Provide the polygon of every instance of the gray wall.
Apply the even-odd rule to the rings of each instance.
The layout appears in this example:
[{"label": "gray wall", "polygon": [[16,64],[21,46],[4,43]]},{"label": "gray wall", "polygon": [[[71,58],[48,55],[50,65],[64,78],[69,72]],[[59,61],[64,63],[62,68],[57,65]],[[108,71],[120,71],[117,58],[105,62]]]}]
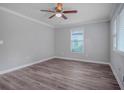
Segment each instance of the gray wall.
[{"label": "gray wall", "polygon": [[91,24],[80,26],[78,27],[83,27],[85,32],[85,51],[84,55],[79,53],[72,53],[70,47],[70,30],[73,28],[69,27],[71,28],[61,28],[55,29],[56,33],[55,31],[55,47],[56,51],[55,49],[56,56],[60,57],[64,57],[80,59],[89,60],[100,61],[109,62],[110,60],[110,35],[109,37],[110,33],[110,23],[108,22],[102,22],[104,23],[99,23]]},{"label": "gray wall", "polygon": [[4,42],[4,43],[0,45],[0,71],[6,70],[9,69],[23,65],[35,62],[36,61],[48,58],[54,56],[54,33],[53,29],[37,23],[31,21],[18,16],[12,14],[7,12],[3,11],[0,10],[0,40],[3,40]]},{"label": "gray wall", "polygon": [[109,62],[110,60],[110,49],[109,43],[110,45],[109,39],[110,31],[109,33],[110,28],[109,30],[110,23],[108,22],[99,23],[84,25],[78,27],[83,27],[85,31],[85,51],[84,55],[77,53],[72,53],[70,49],[70,29],[72,29],[71,27],[67,28],[55,29],[55,33],[52,28],[47,27],[44,25],[39,24],[23,18],[4,11],[1,11],[0,9],[0,41],[2,40],[5,42],[1,45],[0,43],[0,71],[2,71],[16,67],[27,64],[32,63],[36,61],[44,59],[55,56],[72,58],[88,60],[100,61]]},{"label": "gray wall", "polygon": [[118,53],[117,51],[113,51],[113,46],[112,41],[113,43],[112,37],[112,33],[114,26],[113,28],[114,24],[113,22],[115,18],[119,13],[119,12],[122,8],[123,6],[124,8],[124,5],[123,4],[119,4],[121,5],[118,5],[115,12],[114,13],[113,18],[111,22],[111,63],[115,71],[116,74],[117,72],[117,75],[121,83],[122,86],[123,84],[123,90],[124,88],[124,82],[121,80],[123,80],[124,72],[124,54],[123,56]]}]

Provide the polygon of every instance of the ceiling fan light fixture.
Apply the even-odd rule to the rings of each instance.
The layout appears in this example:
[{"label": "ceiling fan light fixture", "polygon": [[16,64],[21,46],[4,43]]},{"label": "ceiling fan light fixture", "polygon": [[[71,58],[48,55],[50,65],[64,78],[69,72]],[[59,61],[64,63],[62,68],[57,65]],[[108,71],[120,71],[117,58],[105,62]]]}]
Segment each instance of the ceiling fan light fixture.
[{"label": "ceiling fan light fixture", "polygon": [[63,15],[60,13],[56,13],[56,17],[61,17]]},{"label": "ceiling fan light fixture", "polygon": [[61,17],[66,20],[67,19],[69,19],[63,14],[72,14],[77,13],[77,10],[63,10],[63,4],[61,3],[57,3],[57,5],[53,8],[55,9],[51,8],[53,9],[50,8],[46,10],[40,10],[40,11],[52,13],[52,15],[48,18],[50,19],[54,17],[56,17],[60,18]]}]

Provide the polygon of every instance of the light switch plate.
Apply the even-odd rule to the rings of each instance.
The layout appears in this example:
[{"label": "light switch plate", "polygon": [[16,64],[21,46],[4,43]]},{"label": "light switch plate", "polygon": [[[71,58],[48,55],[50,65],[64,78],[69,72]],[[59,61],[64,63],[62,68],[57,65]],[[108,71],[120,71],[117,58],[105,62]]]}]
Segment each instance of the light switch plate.
[{"label": "light switch plate", "polygon": [[0,40],[0,45],[1,45],[5,42],[3,40]]}]

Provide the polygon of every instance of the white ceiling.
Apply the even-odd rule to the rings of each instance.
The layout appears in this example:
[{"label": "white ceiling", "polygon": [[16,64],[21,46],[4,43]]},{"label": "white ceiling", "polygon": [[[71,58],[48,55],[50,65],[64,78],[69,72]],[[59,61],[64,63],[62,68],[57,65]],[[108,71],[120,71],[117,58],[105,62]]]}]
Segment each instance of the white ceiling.
[{"label": "white ceiling", "polygon": [[63,4],[64,10],[72,10],[70,9],[78,10],[78,13],[76,14],[64,14],[69,18],[66,20],[62,19],[64,18],[59,18],[55,17],[51,19],[48,19],[48,17],[52,15],[51,13],[47,13],[39,11],[42,9],[54,8],[55,7],[55,3],[6,3],[4,4],[0,4],[0,6],[2,6],[9,9],[22,14],[29,17],[36,19],[36,20],[44,22],[51,25],[55,27],[67,26],[77,24],[83,24],[95,21],[108,20],[110,20],[113,10],[116,5],[117,4],[105,3],[87,3],[89,4],[85,3],[65,3]]}]

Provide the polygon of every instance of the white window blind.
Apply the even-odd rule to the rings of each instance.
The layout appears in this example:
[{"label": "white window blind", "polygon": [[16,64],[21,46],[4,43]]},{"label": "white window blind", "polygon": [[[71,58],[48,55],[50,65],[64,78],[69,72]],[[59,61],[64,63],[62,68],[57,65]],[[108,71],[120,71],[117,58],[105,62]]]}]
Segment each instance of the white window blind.
[{"label": "white window blind", "polygon": [[76,29],[72,31],[71,34],[71,51],[74,52],[79,53],[83,53],[84,51],[84,31],[80,29]]},{"label": "white window blind", "polygon": [[123,9],[118,17],[118,36],[117,39],[118,37],[117,49],[122,52],[124,52],[124,9]]}]

